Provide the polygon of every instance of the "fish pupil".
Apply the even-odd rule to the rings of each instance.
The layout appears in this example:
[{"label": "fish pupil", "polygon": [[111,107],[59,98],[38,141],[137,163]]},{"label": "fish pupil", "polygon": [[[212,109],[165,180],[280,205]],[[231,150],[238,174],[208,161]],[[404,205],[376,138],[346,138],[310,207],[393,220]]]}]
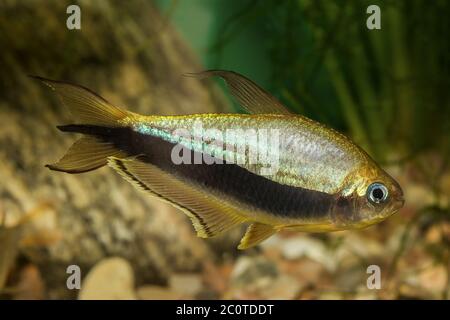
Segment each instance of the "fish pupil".
[{"label": "fish pupil", "polygon": [[372,194],[374,198],[378,200],[382,200],[384,197],[384,193],[382,189],[380,188],[375,188],[374,190],[373,188]]},{"label": "fish pupil", "polygon": [[370,202],[377,204],[381,203],[386,201],[388,195],[388,191],[386,187],[383,184],[379,183],[374,183],[369,186],[369,187],[367,191],[367,197]]}]

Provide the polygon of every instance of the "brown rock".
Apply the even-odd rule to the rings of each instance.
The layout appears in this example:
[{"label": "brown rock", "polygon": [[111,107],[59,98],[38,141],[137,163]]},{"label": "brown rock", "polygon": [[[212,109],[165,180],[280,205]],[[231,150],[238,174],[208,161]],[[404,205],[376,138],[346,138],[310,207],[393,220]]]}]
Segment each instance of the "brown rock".
[{"label": "brown rock", "polygon": [[189,296],[194,296],[198,294],[202,290],[203,286],[202,279],[199,274],[172,274],[169,279],[169,286],[171,290],[179,294]]},{"label": "brown rock", "polygon": [[40,300],[45,298],[45,285],[42,278],[39,270],[36,266],[29,264],[20,270],[19,281],[14,291],[12,298],[20,300]]},{"label": "brown rock", "polygon": [[119,300],[137,299],[134,290],[134,278],[133,271],[129,263],[121,258],[115,257],[104,259],[94,266],[82,282],[81,289],[79,296],[79,300],[104,300],[108,299]]}]

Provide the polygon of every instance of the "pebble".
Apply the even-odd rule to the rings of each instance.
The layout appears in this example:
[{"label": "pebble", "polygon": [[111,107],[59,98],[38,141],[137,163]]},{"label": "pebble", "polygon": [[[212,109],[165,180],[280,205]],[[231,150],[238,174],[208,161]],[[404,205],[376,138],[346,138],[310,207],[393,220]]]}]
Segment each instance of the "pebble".
[{"label": "pebble", "polygon": [[92,268],[82,282],[81,286],[81,290],[78,298],[81,300],[103,300],[107,299],[118,300],[123,300],[136,299],[136,295],[134,291],[134,277],[132,268],[128,262],[122,258],[116,257],[103,259]]},{"label": "pebble", "polygon": [[169,279],[169,287],[175,292],[183,295],[194,296],[203,290],[203,285],[201,277],[199,274],[172,274]]}]

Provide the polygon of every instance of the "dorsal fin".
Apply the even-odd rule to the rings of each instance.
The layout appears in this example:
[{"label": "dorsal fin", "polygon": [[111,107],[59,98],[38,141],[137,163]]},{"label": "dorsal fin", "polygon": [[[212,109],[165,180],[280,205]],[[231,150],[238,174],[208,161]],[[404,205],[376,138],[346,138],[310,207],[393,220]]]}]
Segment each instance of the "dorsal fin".
[{"label": "dorsal fin", "polygon": [[218,70],[209,70],[198,73],[188,73],[184,75],[202,79],[214,76],[218,76],[224,79],[232,94],[247,111],[252,114],[290,114],[290,113],[285,106],[269,93],[252,81],[244,76],[232,71]]},{"label": "dorsal fin", "polygon": [[112,157],[108,159],[108,164],[117,171],[128,181],[139,189],[158,197],[170,203],[180,209],[190,217],[198,236],[204,238],[212,237],[246,221],[245,217],[241,216],[237,210],[230,206],[220,199],[210,195],[206,195],[200,190],[151,164],[139,160],[139,158],[127,159],[121,159]]},{"label": "dorsal fin", "polygon": [[249,248],[256,245],[271,236],[279,230],[270,225],[255,222],[250,225],[247,230],[238,247],[241,250]]}]

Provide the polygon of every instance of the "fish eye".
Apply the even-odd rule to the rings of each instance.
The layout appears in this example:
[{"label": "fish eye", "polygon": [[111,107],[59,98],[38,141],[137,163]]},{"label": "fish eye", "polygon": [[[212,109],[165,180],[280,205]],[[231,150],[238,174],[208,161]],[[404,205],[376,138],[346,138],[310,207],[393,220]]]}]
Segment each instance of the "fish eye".
[{"label": "fish eye", "polygon": [[388,196],[388,191],[386,187],[383,184],[379,183],[373,183],[368,187],[367,192],[367,197],[370,202],[377,204],[384,202],[385,202]]}]

